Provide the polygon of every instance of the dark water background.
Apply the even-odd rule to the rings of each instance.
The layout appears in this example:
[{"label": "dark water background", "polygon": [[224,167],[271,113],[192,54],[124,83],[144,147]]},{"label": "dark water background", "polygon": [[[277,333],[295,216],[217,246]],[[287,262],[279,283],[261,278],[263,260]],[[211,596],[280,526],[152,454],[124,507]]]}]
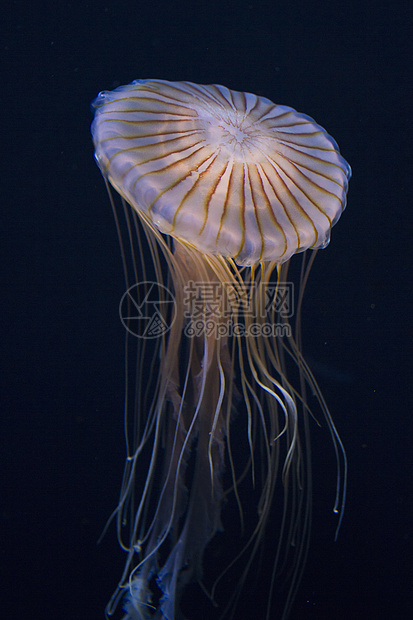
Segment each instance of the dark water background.
[{"label": "dark water background", "polygon": [[108,0],[104,2],[9,2],[4,8],[1,52],[6,70],[1,86],[4,163],[1,198],[2,288],[2,376],[0,606],[3,619],[98,620],[121,572],[124,560],[112,529],[99,547],[95,543],[117,499],[124,458],[122,422],[123,384],[123,328],[117,315],[124,284],[116,232],[103,182],[95,164],[89,132],[89,102],[99,93],[143,76],[218,84],[260,94],[311,115],[333,135],[353,169],[347,210],[333,231],[331,245],[318,255],[306,294],[304,318],[304,351],[312,363],[347,450],[349,462],[348,503],[338,542],[333,543],[336,520],[333,514],[335,463],[326,430],[314,431],[315,506],[313,536],[307,568],[291,619],[402,619],[410,614],[412,590],[412,383],[411,360],[412,243],[411,22],[407,2],[224,1],[194,2]]}]

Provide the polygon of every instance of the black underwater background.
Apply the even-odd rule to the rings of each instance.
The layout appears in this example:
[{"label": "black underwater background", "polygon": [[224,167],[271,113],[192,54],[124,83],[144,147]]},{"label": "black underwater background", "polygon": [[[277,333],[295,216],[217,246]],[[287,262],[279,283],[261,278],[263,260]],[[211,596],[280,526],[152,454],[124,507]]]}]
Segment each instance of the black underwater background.
[{"label": "black underwater background", "polygon": [[[123,292],[123,274],[116,231],[104,184],[93,158],[89,103],[99,93],[141,77],[220,84],[265,96],[314,117],[335,138],[353,170],[347,209],[333,231],[330,245],[317,255],[304,300],[303,348],[324,393],[348,454],[349,469],[347,506],[338,540],[334,543],[335,460],[327,430],[313,428],[314,488],[313,534],[308,562],[290,619],[343,620],[406,618],[411,610],[412,585],[412,259],[412,98],[411,61],[412,19],[408,2],[270,0],[172,1],[32,2],[15,0],[3,6],[1,55],[5,72],[1,86],[3,171],[1,220],[2,274],[1,354],[1,526],[0,563],[1,617],[11,619],[99,620],[121,573],[124,559],[113,526],[100,545],[95,544],[117,500],[123,467],[123,328],[118,317],[118,304]],[[208,618],[208,608],[200,601],[199,618]],[[255,619],[254,605],[239,620]]]}]

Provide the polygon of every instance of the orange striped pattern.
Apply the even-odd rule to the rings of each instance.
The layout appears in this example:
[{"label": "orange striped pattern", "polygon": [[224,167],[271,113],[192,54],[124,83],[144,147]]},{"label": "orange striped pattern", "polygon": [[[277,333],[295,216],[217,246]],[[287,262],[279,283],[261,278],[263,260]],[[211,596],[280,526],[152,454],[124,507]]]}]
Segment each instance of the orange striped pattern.
[{"label": "orange striped pattern", "polygon": [[110,92],[100,93],[94,104],[96,111],[92,129],[97,162],[103,173],[122,196],[138,211],[144,212],[161,231],[191,243],[202,252],[232,257],[242,266],[268,260],[283,262],[299,251],[327,246],[331,228],[340,216],[345,206],[350,167],[340,154],[336,143],[313,119],[294,110],[249,93],[236,92],[219,85],[204,86],[186,82],[170,82],[159,80],[140,80]]}]

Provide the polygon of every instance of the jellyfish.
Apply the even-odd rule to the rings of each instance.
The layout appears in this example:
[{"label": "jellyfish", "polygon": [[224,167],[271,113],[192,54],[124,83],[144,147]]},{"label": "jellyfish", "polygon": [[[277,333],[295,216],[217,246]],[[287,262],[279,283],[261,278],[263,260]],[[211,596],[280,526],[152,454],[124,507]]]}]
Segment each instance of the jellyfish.
[{"label": "jellyfish", "polygon": [[[129,381],[135,383],[133,403],[125,408],[127,456],[119,502],[114,514],[121,546],[126,552],[126,565],[119,584],[105,611],[110,618],[123,598],[125,620],[153,618],[171,620],[187,617],[185,593],[192,584],[219,609],[222,618],[241,617],[242,596],[253,596],[252,583],[258,583],[261,599],[266,588],[266,618],[287,618],[300,581],[308,549],[311,519],[311,463],[309,429],[316,402],[330,431],[337,457],[337,487],[334,508],[340,521],[345,502],[346,462],[344,449],[318,385],[302,355],[300,321],[303,290],[316,252],[305,252],[327,247],[331,229],[343,213],[351,170],[332,137],[310,117],[260,96],[212,85],[145,79],[97,95],[92,131],[96,161],[106,181],[121,197],[131,241],[135,279],[144,278],[150,266],[160,290],[159,325],[168,325],[154,338],[140,339],[136,351],[136,367]],[[296,295],[287,275],[292,257],[299,252],[303,256]],[[129,306],[139,310],[151,294],[147,284],[139,298],[129,297]],[[263,548],[273,556],[272,568],[259,578]],[[172,292],[174,312],[170,310],[165,291]],[[273,603],[282,598],[279,615],[274,616]]]}]

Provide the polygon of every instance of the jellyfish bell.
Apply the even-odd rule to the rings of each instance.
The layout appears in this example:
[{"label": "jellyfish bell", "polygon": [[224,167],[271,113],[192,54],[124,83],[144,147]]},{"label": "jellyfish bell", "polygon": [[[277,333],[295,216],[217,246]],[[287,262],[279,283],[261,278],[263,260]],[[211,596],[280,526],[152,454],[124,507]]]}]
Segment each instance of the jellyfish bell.
[{"label": "jellyfish bell", "polygon": [[[287,617],[300,578],[308,546],[311,494],[307,404],[304,383],[316,394],[333,438],[339,465],[339,480],[335,509],[342,512],[345,494],[345,455],[322,395],[300,352],[299,319],[293,335],[287,314],[269,302],[286,284],[289,259],[296,253],[327,247],[331,229],[345,208],[350,168],[332,137],[310,117],[252,94],[233,91],[223,86],[154,80],[139,80],[110,92],[102,92],[94,102],[95,116],[92,127],[96,159],[103,175],[132,208],[133,216],[143,229],[157,275],[162,279],[161,260],[167,265],[179,315],[153,352],[152,400],[148,404],[147,391],[138,388],[135,420],[128,445],[124,481],[116,514],[122,546],[128,551],[125,571],[106,612],[110,616],[126,592],[125,618],[181,618],[181,600],[188,584],[195,581],[215,604],[220,582],[236,565],[241,567],[237,586],[229,593],[223,617],[231,617],[264,539],[274,544],[275,567],[269,580],[267,618],[271,617],[275,573],[284,556],[289,558],[289,582],[281,617]],[[241,545],[234,558],[218,568],[215,579],[207,583],[202,569],[205,552],[222,525],[223,506],[231,499],[239,511]],[[269,533],[268,521],[279,480],[284,491],[284,507],[278,534]],[[259,489],[254,525],[244,532],[244,510],[248,484]],[[237,418],[245,421],[244,457],[231,441],[232,424]],[[147,450],[147,476],[143,482],[137,481],[137,470]],[[297,384],[287,375],[292,360],[299,376]],[[130,530],[124,543],[121,531],[128,520]],[[278,323],[284,330],[281,338],[272,328]],[[146,364],[143,357],[138,361],[137,376]]]},{"label": "jellyfish bell", "polygon": [[299,250],[324,247],[328,241],[331,227],[338,219],[344,207],[350,169],[330,136],[310,118],[286,106],[275,105],[268,100],[248,93],[237,93],[219,85],[203,86],[185,82],[174,83],[158,80],[144,80],[101,94],[95,102],[96,114],[92,130],[95,141],[97,161],[102,171],[126,200],[151,220],[161,231],[192,244],[202,253],[233,257],[238,264],[253,265],[260,261],[284,262]]}]

